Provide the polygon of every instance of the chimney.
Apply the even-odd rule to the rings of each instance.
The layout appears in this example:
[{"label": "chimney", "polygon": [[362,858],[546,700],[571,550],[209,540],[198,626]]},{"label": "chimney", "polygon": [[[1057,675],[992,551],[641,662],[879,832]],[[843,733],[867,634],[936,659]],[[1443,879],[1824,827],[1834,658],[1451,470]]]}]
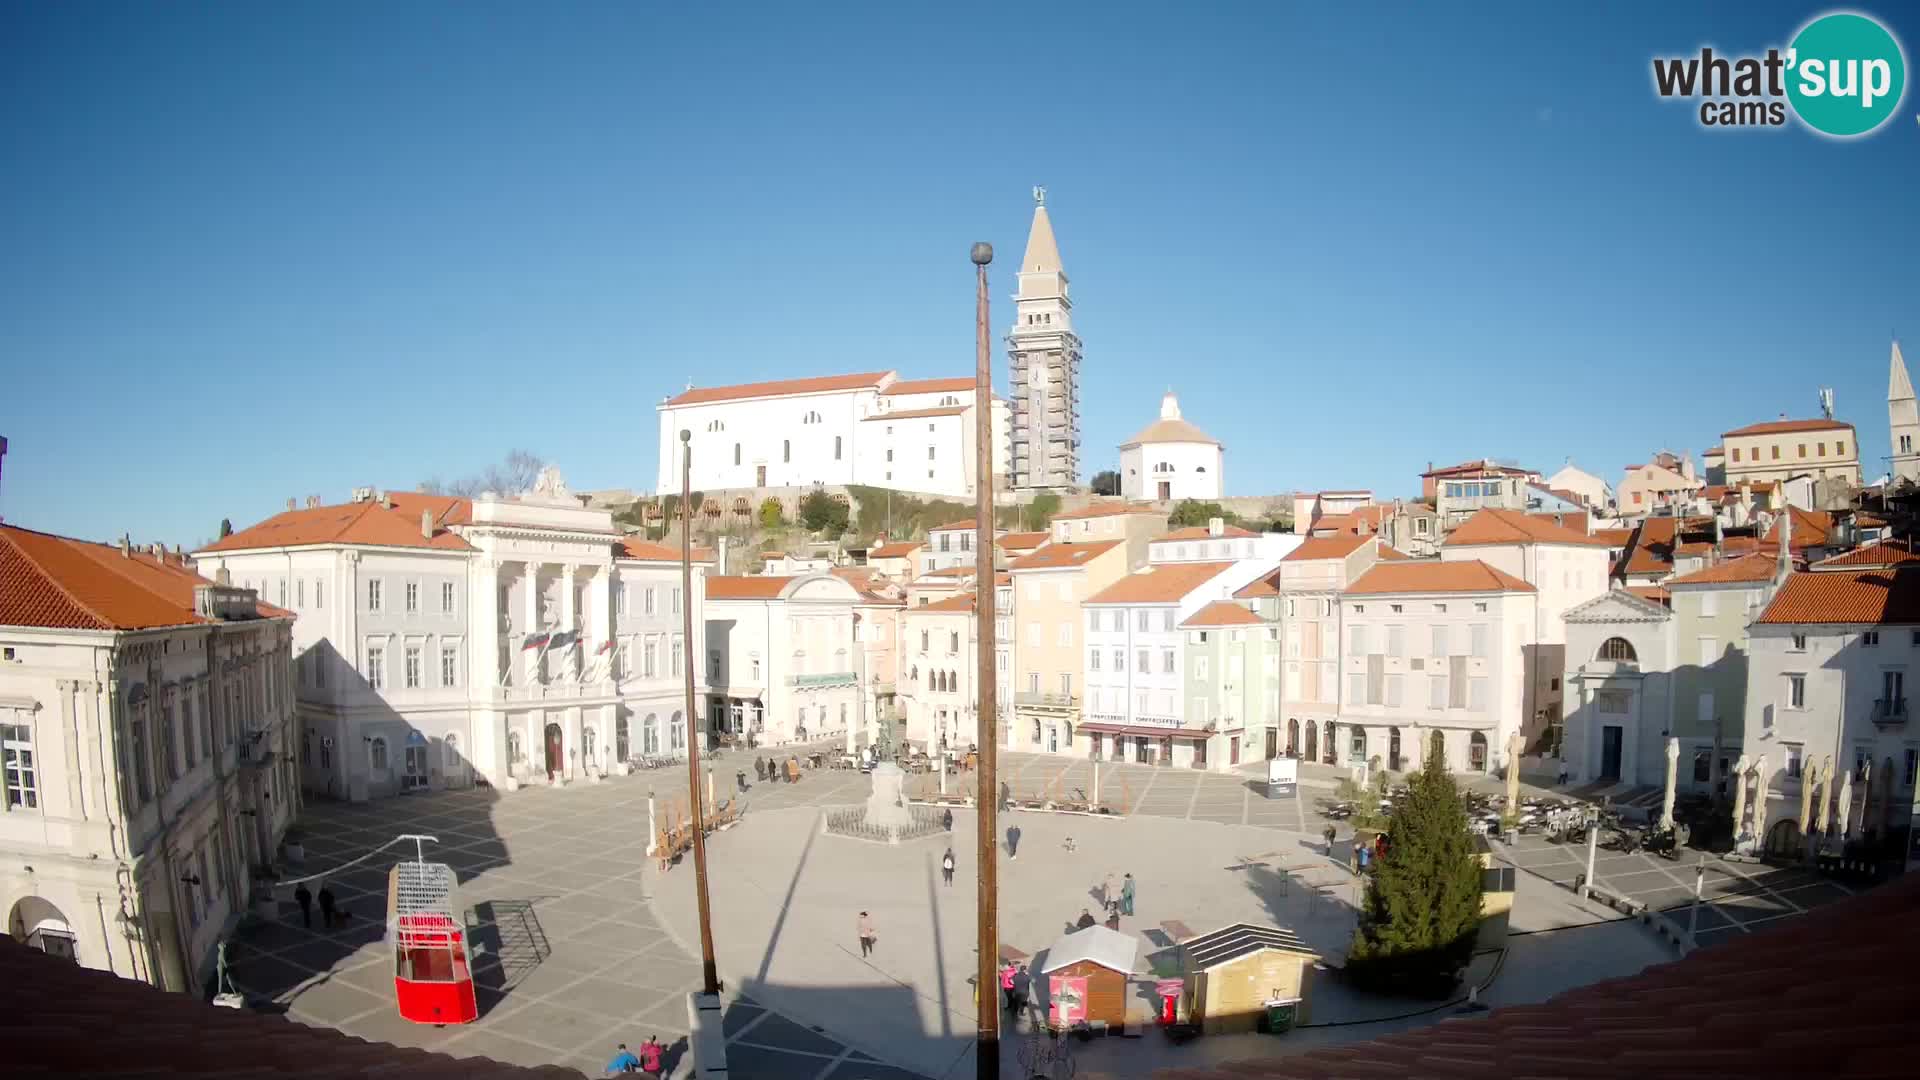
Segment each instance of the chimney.
[{"label": "chimney", "polygon": [[124,532],[119,541],[119,550],[123,557],[130,557],[131,553],[130,544],[130,537]]},{"label": "chimney", "polygon": [[421,513],[421,529],[423,538],[431,540],[434,532],[433,517],[430,510],[423,509]]},{"label": "chimney", "polygon": [[718,538],[716,556],[716,575],[725,576],[728,572],[727,568],[729,549],[729,538],[724,535]]},{"label": "chimney", "polygon": [[162,559],[165,554],[165,545],[159,542],[154,542],[149,549],[149,553],[157,559]]},{"label": "chimney", "polygon": [[308,509],[318,508],[320,501],[318,494],[311,494],[306,497],[305,506]]},{"label": "chimney", "polygon": [[293,497],[289,497],[286,502],[286,511],[292,511],[296,509],[296,499]]},{"label": "chimney", "polygon": [[1224,533],[1224,520],[1220,517],[1211,517],[1208,522],[1208,535],[1211,537],[1221,537]]},{"label": "chimney", "polygon": [[214,580],[217,585],[224,587],[230,587],[232,583],[231,571],[222,565],[215,573]]}]

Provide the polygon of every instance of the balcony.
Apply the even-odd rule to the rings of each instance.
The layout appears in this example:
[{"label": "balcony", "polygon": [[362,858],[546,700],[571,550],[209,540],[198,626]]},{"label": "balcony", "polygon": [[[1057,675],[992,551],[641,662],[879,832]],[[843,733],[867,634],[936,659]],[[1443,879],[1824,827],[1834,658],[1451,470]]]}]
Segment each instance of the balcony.
[{"label": "balcony", "polygon": [[1015,695],[1015,706],[1067,711],[1077,709],[1078,705],[1077,697],[1071,694],[1052,692],[1018,691]]},{"label": "balcony", "polygon": [[1908,705],[1905,697],[1876,699],[1873,703],[1872,719],[1875,725],[1883,729],[1887,728],[1904,727],[1908,720]]},{"label": "balcony", "polygon": [[852,672],[838,672],[817,674],[793,675],[787,677],[787,686],[799,689],[824,689],[840,687],[852,687],[858,685],[858,676]]},{"label": "balcony", "polygon": [[615,684],[611,679],[595,682],[573,683],[537,683],[529,685],[497,686],[492,688],[494,702],[508,702],[571,701],[614,696]]}]

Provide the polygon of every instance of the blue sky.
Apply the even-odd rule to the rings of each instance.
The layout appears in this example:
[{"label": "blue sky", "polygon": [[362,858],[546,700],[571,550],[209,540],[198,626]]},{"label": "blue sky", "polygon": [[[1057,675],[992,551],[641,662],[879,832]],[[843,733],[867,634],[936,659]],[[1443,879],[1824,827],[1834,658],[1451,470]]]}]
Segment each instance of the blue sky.
[{"label": "blue sky", "polygon": [[[1888,130],[1847,144],[1789,130],[1705,132],[1688,105],[1654,99],[1650,57],[1781,45],[1822,5],[1476,5],[1464,16],[1415,7],[1117,4],[928,5],[6,4],[0,18],[0,431],[9,438],[0,509],[9,522],[85,536],[199,543],[227,516],[243,527],[298,497],[470,472],[520,446],[559,463],[575,488],[652,484],[659,398],[684,386],[894,367],[911,376],[966,374],[972,363],[969,243],[997,245],[993,325],[1002,334],[1035,184],[1046,184],[1086,346],[1083,397],[1086,472],[1110,464],[1171,384],[1190,418],[1226,442],[1231,494],[1361,485],[1407,495],[1424,465],[1492,454],[1552,471],[1568,456],[1611,479],[1661,445],[1700,451],[1738,424],[1814,411],[1816,388],[1831,385],[1879,472],[1889,333],[1920,342],[1920,96],[1911,91]],[[1877,4],[1910,53],[1920,44],[1920,16]]]}]

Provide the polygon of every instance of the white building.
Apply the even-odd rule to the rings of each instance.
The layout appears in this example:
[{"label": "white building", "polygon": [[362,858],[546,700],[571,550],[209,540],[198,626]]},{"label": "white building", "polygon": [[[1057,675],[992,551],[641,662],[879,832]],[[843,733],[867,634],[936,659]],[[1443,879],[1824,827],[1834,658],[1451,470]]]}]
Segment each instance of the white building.
[{"label": "white building", "polygon": [[1206,526],[1186,527],[1151,540],[1148,545],[1148,558],[1151,563],[1195,562],[1252,559],[1276,563],[1301,546],[1306,538],[1293,533],[1257,533],[1234,526],[1225,525],[1221,519],[1215,518]]},{"label": "white building", "polygon": [[855,639],[855,610],[868,600],[852,582],[828,572],[791,577],[713,577],[707,581],[705,619],[710,662],[706,674],[712,697],[709,707],[732,731],[750,734],[755,745],[773,745],[844,735],[868,728],[864,651]]},{"label": "white building", "polygon": [[[860,484],[953,497],[972,495],[974,478],[975,386],[973,378],[903,380],[893,370],[704,388],[691,388],[658,404],[659,425],[658,491],[677,492],[681,486],[681,430],[690,432],[692,489],[703,491]],[[994,397],[992,422],[995,475],[1007,474],[1007,403]]]},{"label": "white building", "polygon": [[1063,488],[1077,483],[1080,440],[1078,394],[1081,342],[1072,328],[1070,290],[1044,200],[1044,188],[1035,188],[1036,206],[1025,251],[1017,273],[1014,324],[1007,337],[1009,366],[1011,481],[1014,488]]},{"label": "white building", "polygon": [[1341,593],[1378,561],[1404,558],[1379,538],[1347,534],[1309,539],[1281,560],[1274,577],[1281,610],[1281,630],[1284,645],[1282,703],[1286,754],[1305,760],[1332,763],[1339,760],[1335,730],[1340,711],[1340,651]]},{"label": "white building", "polygon": [[179,555],[88,543],[0,525],[0,750],[4,755],[4,802],[0,804],[0,900],[13,939],[75,962],[172,990],[199,992],[220,941],[244,912],[254,885],[250,867],[275,862],[281,838],[301,805],[294,762],[290,614],[259,604],[255,593],[204,580]]},{"label": "white building", "polygon": [[1562,469],[1546,479],[1545,486],[1552,490],[1571,493],[1586,507],[1600,514],[1611,514],[1615,505],[1614,489],[1602,478],[1579,468],[1569,459]]},{"label": "white building", "polygon": [[1569,777],[1577,783],[1610,782],[1635,787],[1665,785],[1665,733],[1671,730],[1675,706],[1673,673],[1679,661],[1675,615],[1668,607],[1618,588],[1564,613],[1567,653],[1566,688],[1568,699],[1563,757]]},{"label": "white building", "polygon": [[1170,389],[1163,398],[1158,419],[1121,444],[1121,493],[1126,499],[1164,501],[1187,499],[1215,502],[1224,495],[1224,446],[1182,417],[1176,396]]},{"label": "white building", "polygon": [[[584,508],[551,470],[533,492],[507,499],[486,494],[475,500],[397,492],[341,506],[291,509],[194,553],[203,573],[225,573],[300,615],[293,631],[303,779],[309,790],[348,800],[469,785],[478,776],[498,788],[597,777],[635,754],[681,752],[685,746],[683,665],[704,652],[701,611],[706,567],[696,565],[691,599],[683,597],[677,550],[622,537],[607,511]],[[695,641],[683,641],[683,603],[693,603]]]}]

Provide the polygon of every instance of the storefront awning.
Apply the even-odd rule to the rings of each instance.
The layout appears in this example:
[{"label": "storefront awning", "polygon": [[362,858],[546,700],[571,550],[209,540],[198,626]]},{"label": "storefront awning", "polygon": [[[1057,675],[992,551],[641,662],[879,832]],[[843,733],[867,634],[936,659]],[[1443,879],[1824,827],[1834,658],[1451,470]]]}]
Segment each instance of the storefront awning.
[{"label": "storefront awning", "polygon": [[1101,733],[1159,739],[1169,738],[1178,739],[1205,740],[1215,733],[1206,730],[1102,723],[1082,723],[1078,729],[1084,733]]}]

